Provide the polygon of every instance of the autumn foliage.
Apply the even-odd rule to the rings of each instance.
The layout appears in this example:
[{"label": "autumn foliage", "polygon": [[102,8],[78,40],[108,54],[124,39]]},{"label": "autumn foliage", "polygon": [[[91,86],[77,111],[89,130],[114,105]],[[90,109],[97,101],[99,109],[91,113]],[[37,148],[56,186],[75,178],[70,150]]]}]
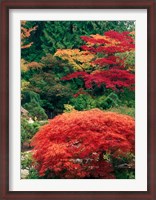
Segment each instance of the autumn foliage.
[{"label": "autumn foliage", "polygon": [[69,65],[74,69],[80,71],[82,71],[88,69],[90,66],[90,64],[92,60],[94,57],[95,56],[91,53],[87,51],[81,51],[78,49],[58,49],[56,53],[55,52],[55,56],[59,57],[60,58],[64,61],[68,61]]},{"label": "autumn foliage", "polygon": [[[81,36],[81,39],[87,43],[81,47],[82,51],[78,55],[83,55],[83,59],[77,61],[82,64],[86,58],[87,62],[87,68],[89,68],[89,71],[83,71],[84,67],[77,68],[76,72],[71,73],[64,77],[62,77],[62,80],[68,80],[76,78],[81,78],[84,82],[85,88],[88,89],[93,88],[95,85],[100,88],[103,84],[107,88],[118,91],[123,91],[124,88],[127,88],[133,91],[135,82],[135,75],[129,69],[125,68],[126,64],[124,63],[126,58],[122,57],[122,58],[118,56],[118,54],[130,52],[133,52],[135,47],[135,41],[132,35],[134,33],[126,32],[121,32],[121,33],[111,30],[112,31],[105,32],[104,35],[99,35],[99,34],[87,36]],[[65,58],[71,61],[71,56],[67,58],[66,54],[67,50],[59,51],[55,54],[60,56],[64,59]],[[68,57],[70,52],[74,53],[73,50],[68,50]],[[72,57],[74,60],[78,57]]]},{"label": "autumn foliage", "polygon": [[78,78],[80,77],[84,80],[86,89],[87,88],[92,88],[94,85],[95,84],[99,87],[103,84],[106,88],[110,88],[114,90],[122,90],[123,87],[128,88],[132,90],[134,89],[134,82],[135,84],[134,78],[134,74],[131,74],[125,70],[115,69],[116,68],[105,71],[107,70],[102,71],[96,70],[98,71],[95,71],[90,74],[89,74],[86,72],[75,72],[67,76],[62,78],[62,80],[69,80],[74,78]]},{"label": "autumn foliage", "polygon": [[36,162],[37,162],[36,167],[39,172],[40,176],[44,176],[48,171],[48,178],[58,177],[59,178],[115,178],[113,171],[114,170],[112,164],[103,158],[104,155],[107,151],[113,157],[123,156],[130,152],[134,152],[135,143],[134,142],[135,139],[134,130],[135,123],[133,118],[125,115],[109,112],[104,112],[98,109],[93,109],[86,111],[73,111],[69,113],[65,113],[61,115],[56,116],[54,119],[50,120],[48,124],[42,127],[37,134],[33,137],[31,145],[34,146],[33,152],[33,156]]},{"label": "autumn foliage", "polygon": [[[121,32],[121,33],[111,30],[109,31],[104,33],[104,35],[99,35],[99,34],[88,36],[81,36],[82,39],[88,44],[81,47],[85,50],[91,51],[94,53],[102,52],[106,54],[110,54],[120,52],[122,52],[134,50],[135,47],[134,40],[130,35],[131,33],[127,31],[125,32]],[[96,43],[96,47],[95,45]]]}]

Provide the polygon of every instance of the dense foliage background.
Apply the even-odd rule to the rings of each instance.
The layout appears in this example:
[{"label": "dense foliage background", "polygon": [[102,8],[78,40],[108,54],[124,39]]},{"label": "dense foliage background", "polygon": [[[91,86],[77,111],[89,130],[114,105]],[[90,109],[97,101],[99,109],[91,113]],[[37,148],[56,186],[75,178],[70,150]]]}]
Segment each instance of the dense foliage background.
[{"label": "dense foliage background", "polygon": [[[135,26],[133,21],[40,21],[22,21],[21,26],[21,105],[23,109],[21,123],[21,143],[23,151],[31,149],[31,144],[32,138],[41,127],[44,129],[44,124],[48,123],[48,119],[54,119],[59,115],[66,113],[71,113],[80,111],[83,112],[93,110],[96,116],[96,109],[103,111],[119,113],[123,114],[123,122],[125,117],[130,116],[127,120],[134,120],[135,110]],[[134,178],[134,151],[130,149],[126,151],[126,155],[115,157],[111,154],[110,149],[103,149],[103,154],[105,158],[104,162],[112,166],[120,166],[112,169],[113,175],[107,177],[120,178]],[[69,174],[65,176],[61,174],[63,169],[56,171],[52,167],[50,172],[48,166],[45,174],[39,174],[35,163],[41,161],[37,155],[32,158],[31,152],[24,152],[22,155],[22,169],[29,171],[27,178],[67,178]],[[83,172],[80,176],[76,173],[70,177],[75,178],[87,178],[87,169],[86,174]],[[108,174],[99,176],[95,172],[91,177],[101,178],[106,178]],[[99,138],[99,145],[102,140],[101,135]],[[68,171],[71,165],[65,168]],[[65,134],[64,131],[58,134]],[[116,134],[112,129],[112,134]],[[84,171],[84,166],[80,171]],[[75,130],[74,135],[78,134]],[[37,145],[34,141],[33,146]],[[52,173],[52,169],[56,172]]]}]

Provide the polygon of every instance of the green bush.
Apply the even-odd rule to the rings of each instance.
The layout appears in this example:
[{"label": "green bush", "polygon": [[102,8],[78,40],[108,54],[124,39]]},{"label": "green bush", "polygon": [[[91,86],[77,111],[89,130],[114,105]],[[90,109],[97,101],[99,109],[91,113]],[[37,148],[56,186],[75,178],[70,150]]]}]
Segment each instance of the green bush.
[{"label": "green bush", "polygon": [[89,95],[84,94],[80,94],[78,97],[74,98],[71,99],[70,102],[71,105],[74,106],[75,109],[80,111],[83,110],[87,110],[95,108],[100,108],[98,109],[104,110],[108,109],[112,107],[117,107],[120,102],[119,98],[118,98],[117,94],[116,94],[112,92],[107,96],[103,96],[105,95],[98,97],[94,98]]},{"label": "green bush", "polygon": [[94,108],[96,108],[96,103],[95,98],[94,100],[91,96],[84,94],[80,94],[78,97],[74,98],[71,99],[70,102],[71,105],[74,106],[75,109],[80,111],[83,110],[88,110]]},{"label": "green bush", "polygon": [[29,102],[31,103],[27,103],[22,106],[27,110],[28,110],[29,113],[31,117],[35,118],[33,119],[37,118],[37,120],[47,120],[48,118],[48,117],[45,112],[44,110],[40,105],[35,99],[33,99]]},{"label": "green bush", "polygon": [[124,105],[128,107],[135,108],[135,92],[133,91],[127,90],[129,89],[124,89],[124,92],[119,93],[118,95],[121,102],[120,105],[123,106]]},{"label": "green bush", "polygon": [[29,176],[28,174],[27,179],[40,179],[40,178],[36,169],[32,168],[30,168],[29,171]]},{"label": "green bush", "polygon": [[34,135],[39,129],[39,128],[41,125],[39,122],[29,123],[28,122],[25,118],[21,118],[21,143],[23,144],[25,142],[29,142]]},{"label": "green bush", "polygon": [[33,99],[40,104],[42,103],[40,97],[40,95],[33,91],[29,90],[25,90],[23,89],[22,93],[21,91],[22,95],[22,99],[21,103],[23,104],[30,103]]}]

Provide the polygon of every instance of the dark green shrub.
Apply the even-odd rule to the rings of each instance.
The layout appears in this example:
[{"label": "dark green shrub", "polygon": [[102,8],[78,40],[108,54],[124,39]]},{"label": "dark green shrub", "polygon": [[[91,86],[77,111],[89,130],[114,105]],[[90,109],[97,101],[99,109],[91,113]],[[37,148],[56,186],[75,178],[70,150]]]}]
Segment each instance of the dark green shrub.
[{"label": "dark green shrub", "polygon": [[33,91],[29,90],[23,90],[22,93],[22,101],[21,102],[22,104],[29,103],[34,99],[35,101],[41,104],[40,95]]},{"label": "dark green shrub", "polygon": [[70,102],[71,105],[74,106],[75,109],[80,111],[83,110],[88,110],[94,108],[96,108],[96,103],[95,98],[94,100],[91,96],[84,94],[80,94],[78,97],[74,98],[71,99]]},{"label": "dark green shrub", "polygon": [[27,110],[28,110],[30,116],[34,118],[34,119],[37,118],[37,120],[47,120],[48,118],[48,117],[45,112],[44,110],[40,105],[35,99],[32,99],[30,103],[23,104],[25,105],[23,107]]},{"label": "dark green shrub", "polygon": [[40,178],[36,169],[32,168],[29,169],[29,174],[26,179],[40,179]]},{"label": "dark green shrub", "polygon": [[120,105],[124,105],[128,107],[135,108],[135,92],[133,91],[131,91],[125,88],[124,91],[118,94],[119,98],[121,102]]}]

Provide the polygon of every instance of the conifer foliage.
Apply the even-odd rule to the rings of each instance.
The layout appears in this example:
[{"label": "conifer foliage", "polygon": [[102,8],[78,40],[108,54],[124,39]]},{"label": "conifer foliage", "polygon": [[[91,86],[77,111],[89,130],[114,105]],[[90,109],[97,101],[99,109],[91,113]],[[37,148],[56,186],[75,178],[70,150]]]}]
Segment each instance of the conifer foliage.
[{"label": "conifer foliage", "polygon": [[134,153],[135,142],[134,127],[134,119],[126,115],[119,114],[110,112],[104,112],[98,109],[93,109],[86,111],[74,111],[60,115],[49,121],[49,123],[41,128],[37,134],[33,137],[31,146],[34,146],[33,152],[33,156],[37,163],[36,167],[39,172],[40,176],[44,176],[48,171],[48,178],[58,177],[59,178],[115,178],[113,166],[108,160],[104,160],[104,155],[107,151],[112,157],[116,158],[119,156],[123,156],[130,152]]}]

